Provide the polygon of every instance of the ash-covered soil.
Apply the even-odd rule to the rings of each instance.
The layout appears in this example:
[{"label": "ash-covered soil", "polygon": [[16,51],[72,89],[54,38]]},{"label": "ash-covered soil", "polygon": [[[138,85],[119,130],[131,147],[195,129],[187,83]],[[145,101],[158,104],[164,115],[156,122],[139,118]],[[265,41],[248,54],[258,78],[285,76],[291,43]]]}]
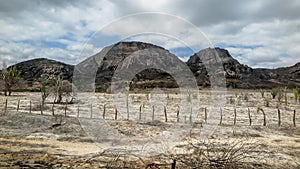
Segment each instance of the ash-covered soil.
[{"label": "ash-covered soil", "polygon": [[[258,93],[253,92],[248,95],[249,100],[243,103],[240,94],[232,93],[225,95],[228,101],[223,110],[223,122],[214,126],[216,127],[209,139],[199,143],[198,139],[205,124],[203,118],[203,108],[200,108],[198,119],[191,124],[188,119],[181,118],[179,123],[183,126],[192,125],[180,140],[167,140],[166,145],[171,147],[164,152],[145,156],[134,153],[128,143],[133,140],[137,143],[136,139],[152,138],[169,133],[168,129],[173,128],[176,123],[176,113],[171,115],[169,121],[165,123],[163,113],[153,121],[139,120],[135,118],[128,120],[121,116],[114,120],[114,107],[107,107],[107,117],[105,123],[118,131],[126,139],[119,141],[116,147],[101,140],[88,133],[83,123],[92,124],[101,123],[102,112],[93,112],[93,118],[89,118],[89,108],[80,110],[87,116],[76,118],[76,107],[68,110],[67,117],[64,117],[64,105],[55,105],[60,112],[52,116],[50,103],[42,116],[38,109],[33,109],[30,115],[27,106],[29,96],[25,94],[11,97],[16,100],[9,100],[9,103],[16,103],[18,99],[23,99],[19,112],[16,111],[16,105],[10,105],[8,110],[4,115],[3,108],[0,109],[0,168],[172,168],[172,164],[178,168],[222,168],[220,162],[224,156],[232,156],[223,152],[240,152],[236,155],[239,160],[231,162],[230,168],[300,168],[300,134],[299,115],[296,119],[297,127],[292,126],[291,113],[294,109],[298,110],[299,105],[290,99],[288,105],[280,104],[282,112],[282,124],[278,127],[276,111],[279,103],[273,99],[268,107],[263,106]],[[135,116],[139,114],[139,103],[145,103],[144,109],[148,109],[151,114],[151,107],[146,104],[147,97],[141,94],[132,94],[131,97],[137,105],[132,106],[136,108]],[[263,127],[261,114],[253,111],[257,106],[261,106],[265,110],[267,117],[267,125]],[[168,106],[172,106],[179,96],[175,94],[170,94],[167,99]],[[253,124],[249,126],[247,111],[242,109],[247,107],[251,109]],[[237,108],[237,124],[233,125],[233,108]],[[155,148],[157,139],[152,142],[148,142],[147,146]],[[100,103],[104,102],[107,95],[99,94]],[[202,92],[202,99],[210,99],[208,93]],[[6,97],[1,96],[1,107]],[[206,150],[210,154],[201,153],[201,150]],[[27,102],[23,101],[27,96]],[[174,107],[170,109],[177,111]],[[210,106],[206,102],[205,106]],[[231,103],[233,98],[235,102]]]}]

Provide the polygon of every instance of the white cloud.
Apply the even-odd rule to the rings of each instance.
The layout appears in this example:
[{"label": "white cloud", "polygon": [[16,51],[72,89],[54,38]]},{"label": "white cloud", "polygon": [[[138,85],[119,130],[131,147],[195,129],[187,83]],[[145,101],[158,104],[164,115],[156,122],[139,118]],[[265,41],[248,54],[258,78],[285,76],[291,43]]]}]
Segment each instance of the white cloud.
[{"label": "white cloud", "polygon": [[[214,0],[207,1],[203,0],[188,1],[170,0],[153,0],[149,1],[145,0],[138,1],[130,0],[122,1],[118,0],[82,1],[41,1],[37,0],[27,1],[10,0],[0,2],[0,27],[0,61],[6,61],[10,64],[37,57],[46,57],[74,64],[79,61],[97,52],[107,44],[99,41],[111,42],[119,38],[129,38],[128,34],[134,40],[141,40],[151,42],[169,49],[180,47],[190,44],[197,50],[210,45],[206,37],[215,45],[223,44],[240,62],[256,67],[271,67],[288,66],[300,61],[300,24],[299,12],[300,2],[296,0],[291,0],[287,2],[279,0],[268,0],[264,1],[256,0],[247,2],[243,1],[227,0],[222,1]],[[197,26],[206,35],[199,37],[199,32],[194,30],[192,25],[184,24],[181,19],[170,19],[169,15],[159,17],[155,16],[149,17],[133,17],[126,19],[118,20],[118,18],[129,14],[133,14],[139,12],[159,12],[166,13],[183,18]],[[97,31],[101,39],[86,42],[90,36]],[[48,46],[42,42],[58,43],[66,47]],[[149,36],[149,32],[161,32],[155,36]],[[119,21],[114,27],[109,27],[109,23]],[[137,32],[146,33],[134,36]],[[87,42],[84,52],[80,53]],[[112,40],[114,36],[119,37]],[[256,48],[250,46],[261,46]],[[237,45],[233,48],[229,46]],[[167,37],[171,35],[175,37]]]}]

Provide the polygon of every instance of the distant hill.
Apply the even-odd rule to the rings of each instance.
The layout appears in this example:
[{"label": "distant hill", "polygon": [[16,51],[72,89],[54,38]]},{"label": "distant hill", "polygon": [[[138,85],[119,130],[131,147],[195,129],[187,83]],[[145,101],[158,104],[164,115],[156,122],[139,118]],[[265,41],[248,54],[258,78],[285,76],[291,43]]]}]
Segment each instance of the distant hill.
[{"label": "distant hill", "polygon": [[[227,87],[234,88],[270,88],[280,86],[287,86],[291,87],[300,86],[300,63],[298,63],[293,66],[274,69],[254,69],[246,65],[239,63],[238,60],[234,59],[227,50],[219,48],[208,48],[200,51],[191,56],[186,63],[193,73],[199,86],[206,87],[210,86],[209,76],[204,64],[202,58],[213,58],[217,55],[221,58],[223,69],[217,72],[225,74]],[[161,47],[152,44],[140,42],[120,42],[109,47],[104,49],[92,57],[103,57],[103,61],[98,66],[95,80],[95,84],[97,91],[106,91],[109,87],[115,71],[119,65],[121,65],[125,58],[137,51],[145,49],[157,49],[161,51],[156,57],[170,57],[175,56],[167,50]],[[52,60],[42,58],[21,62],[15,65],[17,69],[21,72],[21,76],[30,84],[39,80],[42,74],[53,74],[55,75],[62,74],[64,79],[72,81],[74,66]],[[178,86],[175,80],[167,73],[161,70],[153,69],[146,69],[135,76],[132,80],[132,87],[145,89],[144,88],[160,87],[173,88]],[[95,65],[95,60],[88,58],[80,64],[86,67],[90,65]]]},{"label": "distant hill", "polygon": [[35,59],[22,62],[18,63],[15,65],[17,69],[21,72],[21,77],[28,82],[29,86],[30,85],[34,82],[36,82],[40,81],[41,75],[44,74],[61,75],[65,80],[72,81],[72,79],[74,67],[73,65],[69,65],[61,62],[44,58],[37,58],[39,59]]}]

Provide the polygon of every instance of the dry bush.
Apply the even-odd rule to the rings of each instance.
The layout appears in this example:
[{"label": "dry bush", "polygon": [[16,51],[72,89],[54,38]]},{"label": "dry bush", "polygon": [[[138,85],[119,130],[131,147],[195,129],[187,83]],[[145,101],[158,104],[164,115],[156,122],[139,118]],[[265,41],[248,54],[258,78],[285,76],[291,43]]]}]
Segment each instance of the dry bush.
[{"label": "dry bush", "polygon": [[[233,139],[222,139],[210,140],[202,142],[195,144],[190,144],[187,151],[192,152],[187,155],[181,155],[177,156],[177,161],[183,163],[186,167],[191,168],[195,168],[224,169],[228,169],[251,168],[255,168],[250,166],[249,161],[258,158],[257,153],[254,149],[255,145],[251,143],[246,139],[242,138],[235,138]],[[256,154],[254,158],[253,154]]]}]

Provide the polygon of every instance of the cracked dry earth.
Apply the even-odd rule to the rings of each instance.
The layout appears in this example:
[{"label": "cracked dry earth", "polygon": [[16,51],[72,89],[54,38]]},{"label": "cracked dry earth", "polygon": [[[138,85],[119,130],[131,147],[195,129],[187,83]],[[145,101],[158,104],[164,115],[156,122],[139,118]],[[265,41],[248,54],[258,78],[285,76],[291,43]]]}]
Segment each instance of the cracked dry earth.
[{"label": "cracked dry earth", "polygon": [[[194,124],[188,135],[183,138],[179,141],[174,143],[174,147],[165,153],[146,157],[128,154],[126,150],[121,150],[117,153],[113,151],[109,151],[109,147],[101,147],[101,144],[95,144],[93,140],[83,129],[75,115],[67,117],[51,115],[51,109],[47,109],[43,115],[33,109],[31,114],[22,109],[17,113],[14,106],[4,114],[2,107],[0,111],[0,168],[171,168],[174,159],[177,160],[176,168],[191,168],[184,159],[192,154],[192,158],[196,158],[197,154],[191,153],[190,145],[196,143],[197,137],[202,128],[202,124],[199,122]],[[255,158],[245,158],[237,168],[300,168],[300,126],[299,115],[296,120],[298,127],[293,127],[290,122],[291,120],[289,112],[290,109],[299,109],[299,105],[290,101],[290,107],[284,109],[282,117],[282,125],[278,128],[275,115],[271,114],[277,103],[274,100],[269,107],[264,107],[268,118],[267,126],[263,126],[260,114],[253,113],[253,125],[249,126],[247,120],[247,113],[243,112],[238,112],[239,118],[235,127],[232,124],[232,115],[233,105],[227,102],[224,109],[223,123],[217,127],[213,134],[209,139],[214,147],[225,142],[229,142],[241,138],[247,141],[253,148],[252,150],[243,152],[243,156]],[[137,123],[133,121],[120,120],[116,121],[109,119],[108,123],[119,130],[123,134],[129,137],[141,137],[139,136],[151,137],[164,132],[165,128],[173,124],[173,121],[165,123],[163,119],[158,119],[153,122]],[[247,105],[251,109],[255,109],[257,104],[260,104],[259,93],[253,92]],[[227,97],[235,98],[238,102],[238,97],[235,91],[234,93],[229,93]],[[176,95],[170,95],[168,103],[176,99]],[[239,104],[236,101],[235,108],[244,107],[244,103]],[[23,92],[21,96],[14,96],[14,99],[27,96]],[[1,107],[5,100],[3,96],[0,96],[1,100]],[[135,99],[143,99],[139,94]],[[114,110],[110,110],[111,115],[113,118]],[[204,98],[208,98],[203,91]],[[100,99],[105,96],[99,94]],[[89,119],[93,122],[98,119]],[[30,93],[29,95],[39,95]],[[202,113],[199,117],[203,117]]]}]

